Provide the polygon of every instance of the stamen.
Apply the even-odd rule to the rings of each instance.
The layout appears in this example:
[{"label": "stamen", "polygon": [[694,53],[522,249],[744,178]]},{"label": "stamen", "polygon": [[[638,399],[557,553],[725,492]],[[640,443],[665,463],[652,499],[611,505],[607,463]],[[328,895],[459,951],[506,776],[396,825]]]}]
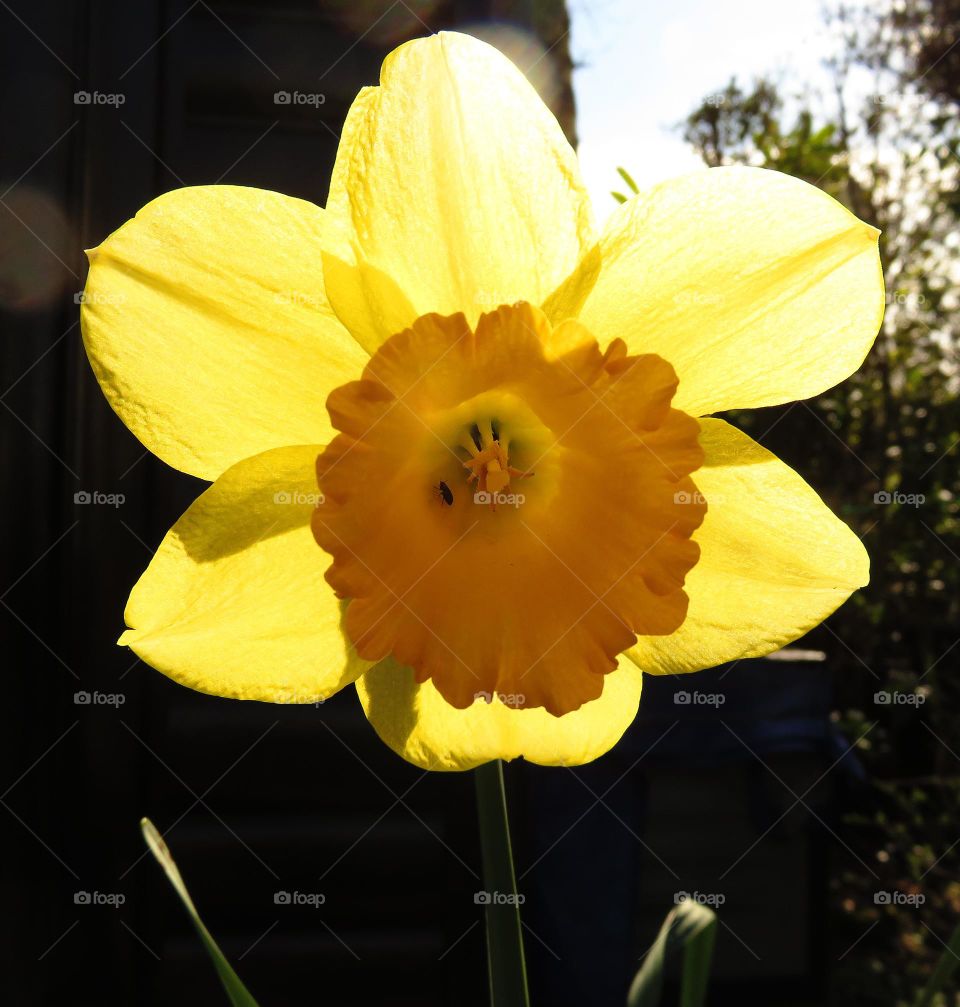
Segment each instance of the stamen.
[{"label": "stamen", "polygon": [[459,446],[463,448],[468,454],[474,457],[479,453],[480,448],[476,446],[472,438],[472,433],[465,433],[460,437]]},{"label": "stamen", "polygon": [[[490,421],[484,425],[484,433],[490,432],[490,436],[483,438],[486,444],[479,452],[472,452],[473,457],[462,464],[469,471],[468,482],[476,482],[479,492],[489,494],[491,508],[496,510],[495,497],[500,494],[509,486],[511,478],[525,478],[533,475],[533,472],[520,470],[510,465],[505,444],[500,441],[499,426],[494,427],[495,421]],[[475,423],[473,430],[479,429]],[[492,436],[495,428],[497,436]]]}]

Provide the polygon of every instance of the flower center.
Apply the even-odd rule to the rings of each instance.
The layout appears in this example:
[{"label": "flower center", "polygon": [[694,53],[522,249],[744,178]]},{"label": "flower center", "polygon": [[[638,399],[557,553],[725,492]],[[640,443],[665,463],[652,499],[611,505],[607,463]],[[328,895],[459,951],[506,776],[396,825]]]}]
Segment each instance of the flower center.
[{"label": "flower center", "polygon": [[[456,509],[472,521],[485,520],[475,504],[496,512],[506,507],[516,508],[534,498],[543,498],[555,481],[551,433],[521,399],[507,391],[496,390],[481,394],[450,410],[440,413],[431,427],[434,444],[426,443],[423,461],[441,504]],[[535,466],[541,466],[539,482],[529,482],[536,473]],[[443,515],[444,520],[453,520],[449,515]]]},{"label": "flower center", "polygon": [[334,558],[326,578],[347,604],[343,625],[360,656],[373,661],[390,656],[414,669],[417,681],[431,679],[448,702],[461,708],[493,693],[509,695],[516,706],[541,706],[559,716],[598,696],[618,654],[635,643],[637,636],[672,633],[686,616],[683,580],[700,553],[690,538],[707,509],[689,476],[702,461],[697,422],[669,405],[678,382],[670,365],[655,355],[629,357],[618,339],[603,353],[592,336],[575,321],[552,328],[539,310],[520,303],[482,316],[473,331],[462,316],[426,316],[379,347],[359,380],[333,391],[326,404],[339,434],[317,460],[318,480],[324,497],[313,517],[314,538]]},{"label": "flower center", "polygon": [[471,459],[463,464],[471,472],[470,481],[476,481],[481,493],[499,494],[509,485],[511,476],[521,477],[528,473],[521,473],[509,465],[507,450],[497,436],[485,430],[482,437],[478,437],[479,447],[473,447]]}]

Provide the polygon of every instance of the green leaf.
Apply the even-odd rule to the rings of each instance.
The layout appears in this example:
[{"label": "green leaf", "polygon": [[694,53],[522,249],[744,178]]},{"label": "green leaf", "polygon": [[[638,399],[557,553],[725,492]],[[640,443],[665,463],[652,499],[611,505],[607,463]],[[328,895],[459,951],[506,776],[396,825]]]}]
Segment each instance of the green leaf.
[{"label": "green leaf", "polygon": [[639,188],[632,177],[625,168],[618,166],[617,171],[628,187],[631,191],[631,192],[635,194],[639,192]]},{"label": "green leaf", "polygon": [[712,911],[703,906],[698,908],[705,909],[710,918],[704,927],[691,935],[687,940],[684,950],[681,985],[680,1007],[702,1007],[706,1003],[712,958],[716,934],[716,920]]},{"label": "green leaf", "polygon": [[627,998],[627,1007],[659,1007],[662,992],[666,959],[671,952],[683,948],[683,962],[680,1007],[702,1007],[705,1001],[716,929],[716,915],[710,908],[690,899],[684,899],[667,915],[632,984]]},{"label": "green leaf", "polygon": [[233,1007],[258,1007],[257,1003],[248,991],[226,959],[200,918],[178,869],[161,835],[149,819],[143,818],[141,822],[141,828],[149,849],[163,869],[187,910],[196,929],[206,949],[210,956]]},{"label": "green leaf", "polygon": [[915,1007],[929,1007],[937,993],[941,991],[947,983],[960,962],[960,924],[955,929],[950,939],[938,961],[927,985],[917,998]]}]

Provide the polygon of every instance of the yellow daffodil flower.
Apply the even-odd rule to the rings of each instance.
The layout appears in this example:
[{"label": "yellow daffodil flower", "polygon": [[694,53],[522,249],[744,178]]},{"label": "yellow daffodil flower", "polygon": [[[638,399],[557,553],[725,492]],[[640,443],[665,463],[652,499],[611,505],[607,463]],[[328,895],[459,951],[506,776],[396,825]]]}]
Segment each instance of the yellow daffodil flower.
[{"label": "yellow daffodil flower", "polygon": [[130,596],[122,642],[170,678],[205,693],[278,703],[318,701],[355,682],[365,713],[382,739],[409,761],[431,769],[465,769],[499,757],[569,765],[592,760],[615,744],[637,712],[642,675],[686,672],[771,652],[811,629],[869,579],[864,546],[793,470],[712,413],[777,404],[817,394],[856,370],[876,337],[885,303],[875,232],[819,189],[774,171],[714,168],[659,185],[622,205],[597,235],[572,148],[523,75],[495,49],[465,35],[443,34],[402,45],[385,60],[379,86],[362,89],[347,115],[325,209],[276,193],[232,186],[182,188],[153,201],[91,253],[82,329],[92,367],[112,407],[146,447],[172,466],[213,482],[172,528]]}]

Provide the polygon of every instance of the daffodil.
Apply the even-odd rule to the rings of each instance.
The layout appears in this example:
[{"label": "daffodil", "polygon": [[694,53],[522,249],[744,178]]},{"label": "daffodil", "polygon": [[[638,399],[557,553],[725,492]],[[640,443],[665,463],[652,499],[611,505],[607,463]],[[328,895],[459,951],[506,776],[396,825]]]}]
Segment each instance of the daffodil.
[{"label": "daffodil", "polygon": [[869,579],[865,548],[797,473],[714,413],[801,400],[832,386],[858,368],[878,332],[884,301],[876,232],[820,190],[774,171],[718,167],[662,184],[624,203],[598,234],[572,149],[523,74],[496,50],[465,35],[441,34],[402,45],[385,60],[379,86],[363,88],[347,114],[325,208],[272,192],[229,186],[185,187],[157,198],[91,252],[82,327],[89,358],[110,404],[149,450],[179,470],[213,482],[170,530],[129,598],[123,642],[156,669],[189,687],[221,696],[278,703],[322,701],[352,682],[379,737],[409,761],[431,769],[466,769],[500,757],[570,765],[592,760],[614,745],[637,713],[643,674],[682,673],[771,652],[811,629]]}]

